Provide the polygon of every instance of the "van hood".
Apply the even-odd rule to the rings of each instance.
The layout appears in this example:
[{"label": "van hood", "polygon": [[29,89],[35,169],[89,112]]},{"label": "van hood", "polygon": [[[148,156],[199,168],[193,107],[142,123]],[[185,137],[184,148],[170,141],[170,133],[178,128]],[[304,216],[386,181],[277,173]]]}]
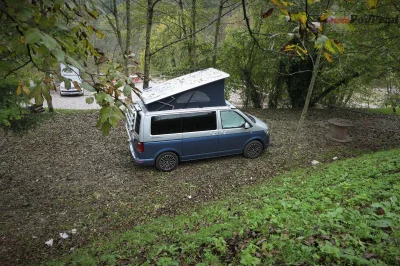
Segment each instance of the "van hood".
[{"label": "van hood", "polygon": [[257,117],[253,115],[251,116],[256,120],[256,124],[259,126],[264,128],[267,129],[269,128],[267,124],[265,124],[267,123],[263,121]]}]

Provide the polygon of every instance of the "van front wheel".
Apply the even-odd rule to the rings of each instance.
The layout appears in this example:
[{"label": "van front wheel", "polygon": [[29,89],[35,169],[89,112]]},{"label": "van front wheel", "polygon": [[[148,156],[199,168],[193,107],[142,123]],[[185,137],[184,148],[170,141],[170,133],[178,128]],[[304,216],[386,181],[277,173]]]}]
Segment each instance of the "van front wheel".
[{"label": "van front wheel", "polygon": [[252,158],[250,159],[256,158],[260,156],[263,150],[263,145],[258,141],[255,140],[250,142],[245,146],[243,154],[244,153],[245,158]]},{"label": "van front wheel", "polygon": [[176,154],[172,152],[164,152],[157,157],[156,162],[156,168],[161,171],[171,171],[175,169],[178,165],[178,158]]}]

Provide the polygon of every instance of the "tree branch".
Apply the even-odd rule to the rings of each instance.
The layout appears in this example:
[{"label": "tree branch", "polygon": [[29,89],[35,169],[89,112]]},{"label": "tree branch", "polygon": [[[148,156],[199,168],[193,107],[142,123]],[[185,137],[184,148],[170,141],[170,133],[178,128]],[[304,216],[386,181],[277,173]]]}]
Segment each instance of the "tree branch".
[{"label": "tree branch", "polygon": [[152,56],[158,52],[174,44],[184,40],[192,36],[201,31],[202,31],[210,26],[220,18],[224,17],[226,15],[240,6],[242,4],[238,4],[233,8],[228,11],[219,17],[211,21],[210,23],[203,27],[189,34],[184,37],[171,42],[163,46],[158,48],[153,52],[150,53],[150,56]]},{"label": "tree branch", "polygon": [[312,106],[314,105],[329,94],[331,92],[341,86],[346,84],[351,80],[358,77],[363,73],[356,72],[356,73],[343,79],[333,85],[329,87],[325,90],[319,95],[313,99],[312,100],[310,105]]},{"label": "tree branch", "polygon": [[31,62],[32,62],[30,59],[29,61],[18,67],[14,69],[13,69],[7,73],[4,77],[5,80],[11,73],[12,73],[24,67]]},{"label": "tree branch", "polygon": [[262,50],[263,51],[265,51],[273,53],[284,54],[284,53],[279,52],[272,50],[263,48],[259,43],[257,39],[258,38],[255,38],[253,31],[251,29],[249,19],[247,15],[246,6],[245,0],[242,0],[242,4],[243,8],[244,17],[246,24],[246,26],[252,39],[254,40],[258,48]]},{"label": "tree branch", "polygon": [[400,8],[396,6],[396,3],[395,5],[394,0],[392,3],[396,10],[400,12]]},{"label": "tree branch", "polygon": [[22,26],[21,26],[19,22],[11,15],[8,12],[4,7],[3,5],[0,5],[0,11],[2,12],[14,22],[18,24],[18,26],[20,26],[23,30],[27,30]]}]

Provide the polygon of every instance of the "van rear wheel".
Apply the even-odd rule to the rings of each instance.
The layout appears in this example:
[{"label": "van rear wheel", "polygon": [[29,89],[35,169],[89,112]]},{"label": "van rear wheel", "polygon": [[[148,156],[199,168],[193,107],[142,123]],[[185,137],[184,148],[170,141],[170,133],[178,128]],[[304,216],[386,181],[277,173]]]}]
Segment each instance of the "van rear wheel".
[{"label": "van rear wheel", "polygon": [[255,140],[250,142],[245,146],[243,154],[244,153],[245,158],[252,158],[250,159],[256,158],[260,156],[263,150],[263,146],[261,143],[261,142]]},{"label": "van rear wheel", "polygon": [[171,152],[164,152],[157,157],[156,162],[156,168],[161,171],[166,171],[164,172],[175,170],[178,165],[178,157],[175,153]]}]

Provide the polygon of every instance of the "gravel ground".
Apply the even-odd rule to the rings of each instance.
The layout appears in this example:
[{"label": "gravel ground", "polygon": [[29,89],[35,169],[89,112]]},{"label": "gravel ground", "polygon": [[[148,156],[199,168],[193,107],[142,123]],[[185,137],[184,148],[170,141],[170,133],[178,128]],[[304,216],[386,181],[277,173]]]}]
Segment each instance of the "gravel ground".
[{"label": "gravel ground", "polygon": [[[300,112],[289,110],[245,110],[267,121],[271,128],[271,147],[259,158],[250,160],[240,156],[233,156],[183,163],[172,173],[161,173],[150,167],[139,167],[133,162],[128,149],[126,132],[122,124],[105,138],[95,126],[98,112],[78,112],[71,114],[56,113],[33,130],[22,136],[17,136],[9,132],[0,131],[0,265],[41,264],[49,259],[67,254],[74,248],[87,244],[92,238],[111,235],[117,231],[124,230],[162,215],[176,215],[200,206],[206,202],[216,200],[251,185],[266,181],[289,168],[286,159],[292,147],[289,143],[294,133]],[[311,167],[311,160],[317,160],[323,163],[331,162],[335,155],[341,159],[361,153],[400,146],[400,119],[394,116],[370,115],[338,110],[311,110],[298,142],[300,148],[296,158],[297,166]],[[330,131],[327,120],[334,117],[351,119],[355,126],[350,130],[354,141],[345,144],[329,141],[324,135]],[[58,235],[63,232],[69,233],[68,239],[63,239]],[[46,246],[45,242],[54,239],[53,247]],[[77,233],[72,236],[71,229],[76,229]]]},{"label": "gravel ground", "polygon": [[[84,95],[80,96],[61,96],[58,91],[51,91],[52,100],[53,106],[56,109],[80,109],[84,110],[89,109],[100,109],[100,106],[94,103],[92,104],[87,104],[86,102],[86,98],[90,97],[94,94],[93,93],[86,91],[85,91]],[[48,107],[47,103],[45,100],[43,104],[44,108]]]}]

